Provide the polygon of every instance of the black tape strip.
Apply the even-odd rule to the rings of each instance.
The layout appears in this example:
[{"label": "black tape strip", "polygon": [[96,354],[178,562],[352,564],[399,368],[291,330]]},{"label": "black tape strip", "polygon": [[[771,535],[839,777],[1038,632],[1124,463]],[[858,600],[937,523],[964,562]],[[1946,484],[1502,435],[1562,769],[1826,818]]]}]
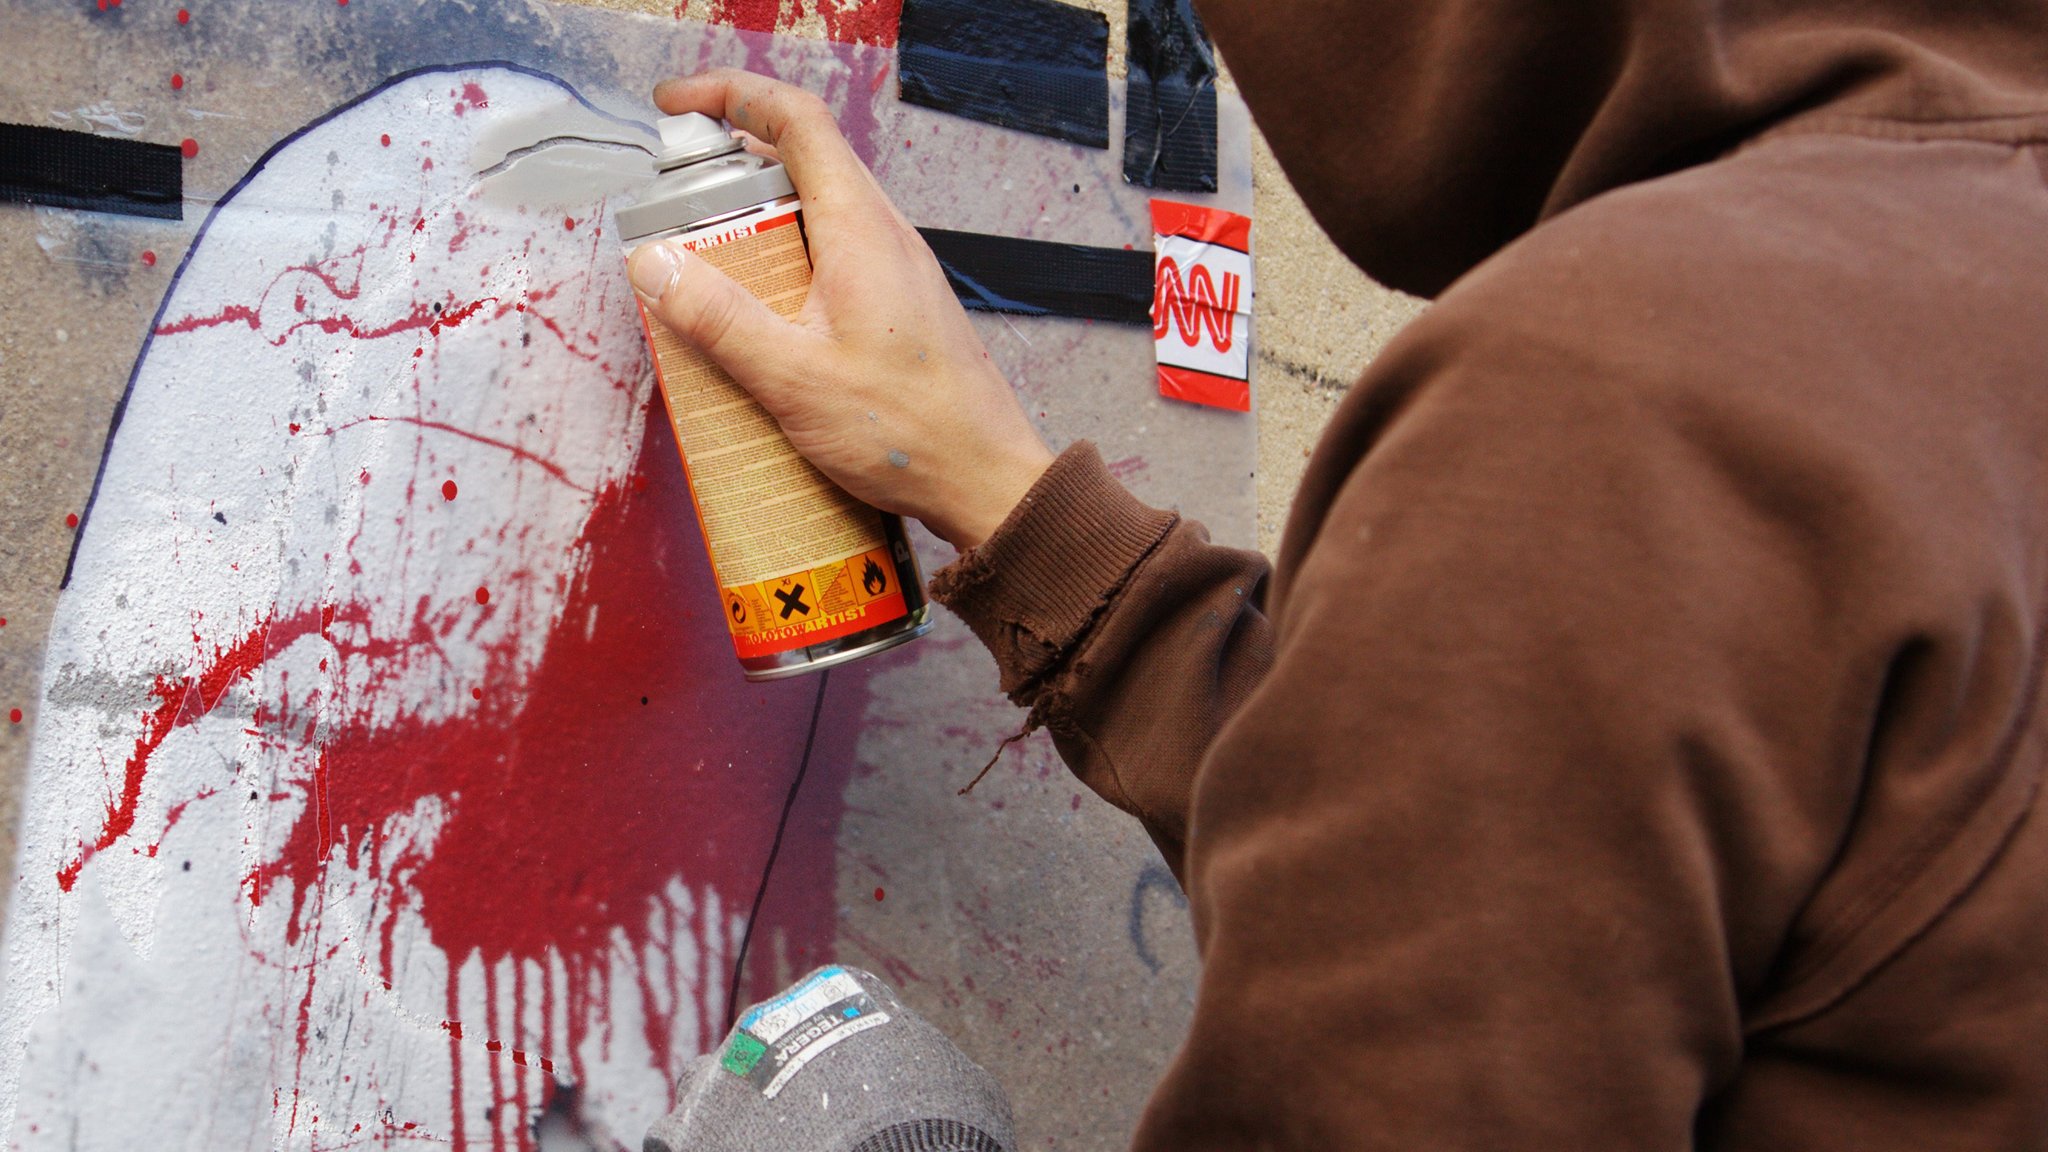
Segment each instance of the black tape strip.
[{"label": "black tape strip", "polygon": [[902,100],[985,122],[1104,149],[1108,148],[1107,18],[1100,13],[1049,0],[904,0],[899,26],[898,67]]},{"label": "black tape strip", "polygon": [[174,220],[183,219],[182,158],[179,148],[45,127],[0,123],[0,200]]},{"label": "black tape strip", "polygon": [[1205,192],[1217,190],[1217,70],[1213,51],[1191,0],[1128,0],[1129,70],[1124,163],[1124,177],[1132,184],[1169,191]]},{"label": "black tape strip", "polygon": [[936,229],[919,230],[937,257],[961,303],[971,309],[1031,315],[1083,318],[1122,324],[1150,325],[1154,283],[1154,259],[1151,250],[1134,251],[1030,240]]}]

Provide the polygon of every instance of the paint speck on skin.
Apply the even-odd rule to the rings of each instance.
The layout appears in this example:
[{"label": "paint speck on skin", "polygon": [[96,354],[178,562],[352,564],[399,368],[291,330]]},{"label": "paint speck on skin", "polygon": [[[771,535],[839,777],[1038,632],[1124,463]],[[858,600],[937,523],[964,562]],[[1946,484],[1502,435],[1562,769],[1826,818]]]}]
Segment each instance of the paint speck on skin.
[{"label": "paint speck on skin", "polygon": [[475,593],[476,602],[480,605],[488,605],[490,598],[490,593],[487,587],[479,587]]},{"label": "paint speck on skin", "polygon": [[65,518],[65,522],[67,527],[75,529],[79,523],[79,516],[75,513],[68,513]]},{"label": "paint speck on skin", "polygon": [[456,497],[458,493],[458,486],[452,479],[444,482],[441,489],[445,500],[449,501],[453,501]]},{"label": "paint speck on skin", "polygon": [[184,86],[184,79],[181,73],[173,73],[170,79],[170,88],[175,91],[181,90]]},{"label": "paint speck on skin", "polygon": [[883,888],[877,887],[874,891],[874,897],[875,901],[880,902],[885,899],[885,892]]},{"label": "paint speck on skin", "polygon": [[903,469],[908,467],[911,462],[907,454],[899,450],[891,450],[887,458],[888,462],[893,468]]},{"label": "paint speck on skin", "polygon": [[151,250],[145,250],[141,255],[141,262],[146,267],[152,267],[156,264],[157,258],[155,253]]},{"label": "paint speck on skin", "polygon": [[199,147],[197,141],[192,138],[186,138],[181,141],[180,148],[182,156],[187,159],[193,159],[198,155]]}]

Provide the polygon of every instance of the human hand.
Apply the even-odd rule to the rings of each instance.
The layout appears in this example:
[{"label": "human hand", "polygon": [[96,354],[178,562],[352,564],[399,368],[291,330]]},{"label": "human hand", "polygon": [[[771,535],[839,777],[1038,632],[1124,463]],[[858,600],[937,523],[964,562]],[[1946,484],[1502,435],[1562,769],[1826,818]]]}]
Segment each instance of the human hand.
[{"label": "human hand", "polygon": [[797,450],[850,494],[881,509],[913,517],[963,552],[983,542],[1023,497],[1053,459],[985,350],[923,239],[896,210],[843,137],[823,101],[803,90],[742,71],[723,69],[662,83],[654,100],[665,113],[699,112],[723,119],[772,148],[785,165],[803,202],[814,275],[807,302],[793,320],[785,320],[721,272],[673,243],[643,245],[631,257],[630,276],[648,312],[723,368],[774,417]]}]

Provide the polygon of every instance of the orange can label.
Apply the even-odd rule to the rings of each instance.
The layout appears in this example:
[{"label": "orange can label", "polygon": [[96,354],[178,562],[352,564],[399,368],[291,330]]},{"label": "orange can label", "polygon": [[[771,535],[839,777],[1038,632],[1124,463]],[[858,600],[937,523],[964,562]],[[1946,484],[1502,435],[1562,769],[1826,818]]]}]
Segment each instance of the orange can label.
[{"label": "orange can label", "polygon": [[885,547],[798,573],[725,589],[728,623],[734,634],[736,647],[742,658],[767,655],[851,635],[904,616],[909,610],[889,553]]},{"label": "orange can label", "polygon": [[[723,370],[651,317],[644,317],[661,385],[738,655],[744,660],[800,649],[890,623],[911,611],[889,548],[880,513],[841,490],[796,452],[768,413]],[[811,271],[797,204],[793,200],[765,206],[680,238],[684,245],[752,291],[781,316],[794,316],[808,295]]]}]

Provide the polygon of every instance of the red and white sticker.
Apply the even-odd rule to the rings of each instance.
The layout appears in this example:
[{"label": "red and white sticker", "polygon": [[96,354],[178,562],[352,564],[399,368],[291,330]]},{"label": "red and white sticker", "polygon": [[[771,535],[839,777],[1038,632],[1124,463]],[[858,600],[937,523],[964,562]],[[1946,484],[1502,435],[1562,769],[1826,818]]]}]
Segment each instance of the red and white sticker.
[{"label": "red and white sticker", "polygon": [[1152,200],[1156,263],[1153,321],[1160,393],[1169,398],[1236,411],[1250,411],[1251,318],[1254,294],[1250,244],[1251,220],[1235,213],[1169,201]]}]

